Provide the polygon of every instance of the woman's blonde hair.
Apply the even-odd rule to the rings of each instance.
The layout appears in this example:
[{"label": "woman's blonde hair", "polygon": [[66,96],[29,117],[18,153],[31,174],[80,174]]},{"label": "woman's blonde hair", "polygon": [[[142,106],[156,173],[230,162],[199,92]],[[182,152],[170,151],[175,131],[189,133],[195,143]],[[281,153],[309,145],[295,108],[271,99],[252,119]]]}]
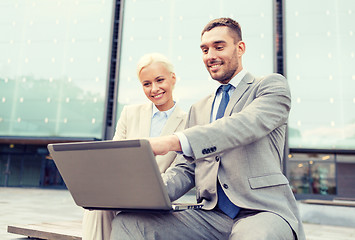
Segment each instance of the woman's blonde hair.
[{"label": "woman's blonde hair", "polygon": [[172,63],[163,55],[159,53],[150,53],[143,55],[138,62],[137,67],[137,75],[139,79],[139,75],[143,68],[148,66],[152,64],[157,62],[162,63],[169,72],[174,73],[174,67]]}]

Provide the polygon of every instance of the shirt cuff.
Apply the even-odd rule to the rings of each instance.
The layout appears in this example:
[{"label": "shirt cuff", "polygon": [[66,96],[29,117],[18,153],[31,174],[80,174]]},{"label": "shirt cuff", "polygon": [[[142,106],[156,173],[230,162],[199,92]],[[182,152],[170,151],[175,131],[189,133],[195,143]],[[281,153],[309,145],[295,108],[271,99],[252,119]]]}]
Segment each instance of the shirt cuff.
[{"label": "shirt cuff", "polygon": [[176,132],[174,133],[179,139],[182,150],[182,152],[185,156],[189,157],[193,157],[193,152],[191,148],[190,144],[186,136],[181,132]]}]

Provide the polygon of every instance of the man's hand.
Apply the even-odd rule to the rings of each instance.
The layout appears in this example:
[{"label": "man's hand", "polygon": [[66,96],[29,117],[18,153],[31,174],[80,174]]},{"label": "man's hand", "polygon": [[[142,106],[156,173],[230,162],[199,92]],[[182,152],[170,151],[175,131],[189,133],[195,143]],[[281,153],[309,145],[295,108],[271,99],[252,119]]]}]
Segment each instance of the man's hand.
[{"label": "man's hand", "polygon": [[150,143],[154,154],[157,155],[164,155],[168,153],[170,151],[181,151],[181,147],[179,139],[176,135],[168,135],[170,136],[165,136],[153,138],[150,138],[148,139]]}]

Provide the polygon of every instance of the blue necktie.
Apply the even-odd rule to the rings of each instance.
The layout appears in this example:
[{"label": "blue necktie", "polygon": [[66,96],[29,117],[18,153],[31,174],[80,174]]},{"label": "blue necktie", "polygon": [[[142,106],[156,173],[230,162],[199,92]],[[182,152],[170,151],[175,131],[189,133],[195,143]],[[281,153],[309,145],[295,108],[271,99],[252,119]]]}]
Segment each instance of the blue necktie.
[{"label": "blue necktie", "polygon": [[[218,208],[231,218],[234,219],[238,213],[240,209],[240,208],[232,203],[228,198],[224,192],[218,180],[217,181],[217,188],[218,200],[217,204]],[[222,98],[217,112],[216,119],[222,118],[224,115],[225,110],[227,105],[228,105],[229,99],[228,91],[229,91],[232,85],[228,84],[229,85],[222,85],[221,87],[223,92],[222,93]]]},{"label": "blue necktie", "polygon": [[220,86],[220,89],[222,89],[222,98],[217,112],[216,119],[216,120],[223,117],[224,115],[224,113],[229,101],[229,97],[228,92],[232,86],[231,84],[227,84],[229,85],[224,85]]}]

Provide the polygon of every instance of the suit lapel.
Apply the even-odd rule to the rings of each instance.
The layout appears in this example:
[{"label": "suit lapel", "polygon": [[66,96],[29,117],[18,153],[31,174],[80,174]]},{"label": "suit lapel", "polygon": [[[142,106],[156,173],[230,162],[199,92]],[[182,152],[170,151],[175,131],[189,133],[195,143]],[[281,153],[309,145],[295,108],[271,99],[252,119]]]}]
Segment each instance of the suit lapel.
[{"label": "suit lapel", "polygon": [[177,106],[176,106],[174,110],[168,119],[165,125],[162,130],[161,135],[162,136],[169,135],[175,132],[176,130],[183,120],[183,113],[181,109]]},{"label": "suit lapel", "polygon": [[212,107],[214,102],[215,96],[215,92],[208,97],[207,98],[205,103],[203,104],[201,114],[202,118],[201,119],[201,124],[209,124],[211,121],[211,117]]},{"label": "suit lapel", "polygon": [[249,88],[250,84],[254,81],[254,77],[249,73],[247,73],[243,78],[239,84],[237,86],[231,97],[226,109],[224,116],[229,116],[232,110],[235,105],[243,95],[248,88]]},{"label": "suit lapel", "polygon": [[139,128],[139,132],[142,138],[143,137],[149,137],[150,135],[151,117],[152,119],[151,113],[152,115],[152,103],[150,103],[143,106],[142,109],[139,114],[140,114]]}]

